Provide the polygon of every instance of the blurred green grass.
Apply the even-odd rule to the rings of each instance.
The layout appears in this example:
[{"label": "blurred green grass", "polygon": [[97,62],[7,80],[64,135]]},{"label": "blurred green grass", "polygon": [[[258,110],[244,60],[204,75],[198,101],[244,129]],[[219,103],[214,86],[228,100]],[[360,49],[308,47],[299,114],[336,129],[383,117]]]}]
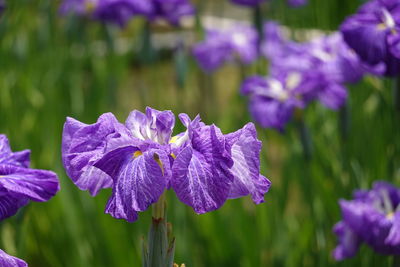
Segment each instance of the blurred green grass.
[{"label": "blurred green grass", "polygon": [[[124,31],[115,30],[95,22],[62,17],[56,12],[60,1],[40,0],[17,0],[8,2],[8,9],[0,19],[0,131],[8,135],[14,150],[31,148],[33,167],[51,169],[59,173],[62,189],[57,196],[47,203],[31,203],[16,216],[1,223],[1,247],[9,253],[24,259],[32,266],[42,267],[75,266],[140,266],[141,238],[146,235],[150,221],[150,212],[141,213],[139,220],[132,224],[116,220],[102,212],[112,190],[105,190],[93,199],[88,193],[79,191],[66,176],[61,164],[60,147],[62,127],[67,115],[91,124],[101,113],[112,111],[122,122],[131,110],[151,106],[158,109],[171,109],[174,113],[185,112],[192,116],[200,112],[205,123],[216,123],[225,133],[234,131],[250,120],[245,99],[237,94],[243,72],[236,66],[227,66],[210,76],[203,74],[188,56],[186,84],[183,88],[176,84],[177,71],[171,57],[144,64],[134,48],[140,46],[140,30],[144,21],[137,20]],[[296,124],[292,123],[283,134],[259,128],[258,133],[264,144],[262,154],[262,173],[271,179],[273,184],[264,204],[256,206],[247,198],[228,201],[220,210],[200,216],[178,201],[173,192],[168,192],[168,219],[172,222],[177,240],[176,261],[191,266],[373,266],[391,264],[389,257],[376,255],[364,246],[356,258],[336,264],[329,255],[337,242],[330,229],[340,218],[338,198],[351,198],[351,191],[359,187],[368,188],[374,180],[381,179],[400,184],[400,125],[399,114],[395,114],[392,102],[391,81],[369,77],[357,85],[349,87],[350,128],[346,136],[341,136],[339,112],[330,111],[317,104],[311,106],[303,114],[313,142],[313,157],[307,161],[304,156]],[[266,18],[277,20],[290,27],[335,30],[346,15],[354,11],[361,1],[349,0],[326,1],[314,0],[306,8],[290,9],[281,1],[269,6],[264,14]],[[125,53],[116,53],[113,41],[121,37],[132,39],[132,49]],[[95,49],[93,44],[99,42],[106,44],[105,49]],[[244,71],[252,74],[255,66]],[[201,2],[206,6],[214,1]]]}]

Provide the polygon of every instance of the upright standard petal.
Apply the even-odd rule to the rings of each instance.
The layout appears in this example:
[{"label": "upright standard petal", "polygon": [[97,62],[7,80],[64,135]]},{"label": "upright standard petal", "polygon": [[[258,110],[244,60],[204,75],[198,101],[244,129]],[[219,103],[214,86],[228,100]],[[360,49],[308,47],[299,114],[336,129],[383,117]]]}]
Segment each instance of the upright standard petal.
[{"label": "upright standard petal", "polygon": [[15,257],[11,256],[7,254],[2,250],[0,248],[0,266],[5,267],[26,267],[28,266],[26,262],[22,260]]},{"label": "upright standard petal", "polygon": [[105,173],[93,166],[95,162],[102,157],[108,139],[122,136],[119,130],[122,127],[112,113],[106,113],[99,117],[96,123],[89,125],[80,122],[69,117],[64,125],[62,145],[62,158],[64,167],[68,175],[81,190],[88,190],[92,195],[96,195],[100,189],[112,187],[112,179]]},{"label": "upright standard petal", "polygon": [[233,163],[225,149],[225,140],[219,129],[214,126],[206,126],[196,123],[199,127],[193,129],[191,124],[189,125],[190,135],[190,141],[185,148],[181,150],[174,161],[172,168],[172,177],[171,184],[179,199],[184,203],[190,206],[199,214],[205,213],[219,208],[226,200],[228,196],[233,177],[229,170]]},{"label": "upright standard petal", "polygon": [[172,133],[175,122],[174,114],[170,111],[160,111],[147,107],[146,110],[146,115],[137,110],[132,111],[129,115],[125,123],[126,127],[130,130],[133,136],[141,140],[150,140],[156,142],[160,144],[168,144]]},{"label": "upright standard petal", "polygon": [[236,132],[226,135],[227,144],[230,148],[233,161],[233,165],[231,171],[234,176],[234,179],[229,192],[229,198],[236,198],[248,195],[252,196],[253,201],[257,204],[264,202],[264,196],[269,190],[271,183],[269,180],[260,174],[260,155],[262,142],[257,139],[255,125],[249,122],[246,126]]}]

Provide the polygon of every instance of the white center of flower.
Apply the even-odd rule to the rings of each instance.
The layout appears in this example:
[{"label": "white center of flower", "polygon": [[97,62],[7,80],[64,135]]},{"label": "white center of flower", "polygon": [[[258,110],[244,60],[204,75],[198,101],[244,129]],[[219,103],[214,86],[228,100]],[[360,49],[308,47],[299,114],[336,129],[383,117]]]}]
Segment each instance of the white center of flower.
[{"label": "white center of flower", "polygon": [[282,84],[279,80],[273,79],[271,79],[268,81],[270,90],[269,91],[268,95],[271,97],[276,99],[280,101],[284,101],[288,99],[289,98],[289,94],[288,93],[284,88]]},{"label": "white center of flower", "polygon": [[297,87],[298,87],[302,80],[302,77],[300,73],[296,72],[291,72],[286,79],[286,88],[290,91],[291,91]]},{"label": "white center of flower", "polygon": [[325,51],[321,49],[315,49],[313,52],[313,54],[314,56],[322,61],[326,62],[331,60],[334,59],[334,55]]},{"label": "white center of flower", "polygon": [[233,43],[239,46],[243,46],[247,43],[247,39],[245,35],[241,33],[235,33],[232,35],[232,39]]}]

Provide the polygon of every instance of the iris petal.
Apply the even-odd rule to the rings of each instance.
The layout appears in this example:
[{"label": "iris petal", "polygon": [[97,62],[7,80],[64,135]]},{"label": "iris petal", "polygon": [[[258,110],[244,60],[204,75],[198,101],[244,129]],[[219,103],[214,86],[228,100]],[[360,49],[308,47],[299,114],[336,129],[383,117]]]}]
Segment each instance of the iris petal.
[{"label": "iris petal", "polygon": [[179,199],[184,203],[192,207],[196,213],[202,214],[219,208],[226,201],[233,178],[229,170],[233,163],[226,154],[224,141],[219,139],[223,136],[215,126],[202,126],[192,130],[191,144],[186,147],[177,155],[172,167],[172,177],[171,184]]},{"label": "iris petal", "polygon": [[62,154],[63,164],[68,175],[81,190],[88,190],[92,195],[96,195],[100,189],[107,188],[112,186],[112,179],[105,173],[100,170],[95,170],[94,163],[102,157],[108,139],[119,137],[123,130],[122,126],[111,113],[106,113],[99,117],[96,123],[89,125],[80,122],[72,118],[68,118],[64,126],[62,146]]},{"label": "iris petal", "polygon": [[233,165],[231,169],[234,179],[229,194],[229,198],[237,198],[251,194],[253,201],[257,204],[264,202],[264,196],[268,191],[271,184],[270,181],[260,174],[260,161],[259,157],[261,150],[261,142],[256,137],[256,130],[254,124],[250,123],[235,133],[229,134],[226,137],[228,143],[231,147],[232,158],[233,160]]},{"label": "iris petal", "polygon": [[145,152],[137,158],[131,157],[126,158],[114,179],[113,193],[106,207],[106,212],[117,218],[123,218],[130,222],[132,222],[137,219],[137,212],[146,210],[149,206],[157,201],[165,189],[167,184],[167,182],[163,174],[163,170],[155,159],[155,155],[164,152],[155,150],[150,150]]},{"label": "iris petal", "polygon": [[[1,195],[0,198],[0,221],[1,221],[16,214],[19,209],[27,204],[28,204],[28,198],[24,197],[25,196],[7,194],[5,195]],[[0,262],[1,264],[1,259]]]},{"label": "iris petal", "polygon": [[28,266],[26,262],[22,260],[15,257],[11,256],[7,254],[2,250],[0,250],[0,266],[7,267],[26,267]]},{"label": "iris petal", "polygon": [[56,174],[50,171],[30,169],[26,168],[18,167],[11,165],[6,165],[2,164],[0,167],[0,186],[5,189],[10,193],[17,194],[28,198],[35,201],[46,201],[53,197],[59,189],[59,183]]}]

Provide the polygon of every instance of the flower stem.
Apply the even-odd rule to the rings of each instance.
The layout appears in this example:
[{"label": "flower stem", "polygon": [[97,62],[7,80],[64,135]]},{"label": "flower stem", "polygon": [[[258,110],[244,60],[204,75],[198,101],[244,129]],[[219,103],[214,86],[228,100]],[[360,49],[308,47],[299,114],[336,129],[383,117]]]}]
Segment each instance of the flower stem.
[{"label": "flower stem", "polygon": [[165,213],[166,209],[166,204],[165,191],[160,197],[157,203],[154,204],[152,208],[152,222],[149,233],[148,238],[148,244],[144,243],[142,248],[143,258],[143,267],[172,267],[173,265],[175,244],[175,239],[172,235],[172,226],[167,221]]},{"label": "flower stem", "polygon": [[400,75],[396,77],[393,84],[394,85],[393,90],[393,98],[395,110],[398,112],[400,112]]},{"label": "flower stem", "polygon": [[159,220],[165,218],[166,202],[165,191],[160,197],[158,201],[154,204],[153,203],[152,211],[152,215],[153,219]]}]

